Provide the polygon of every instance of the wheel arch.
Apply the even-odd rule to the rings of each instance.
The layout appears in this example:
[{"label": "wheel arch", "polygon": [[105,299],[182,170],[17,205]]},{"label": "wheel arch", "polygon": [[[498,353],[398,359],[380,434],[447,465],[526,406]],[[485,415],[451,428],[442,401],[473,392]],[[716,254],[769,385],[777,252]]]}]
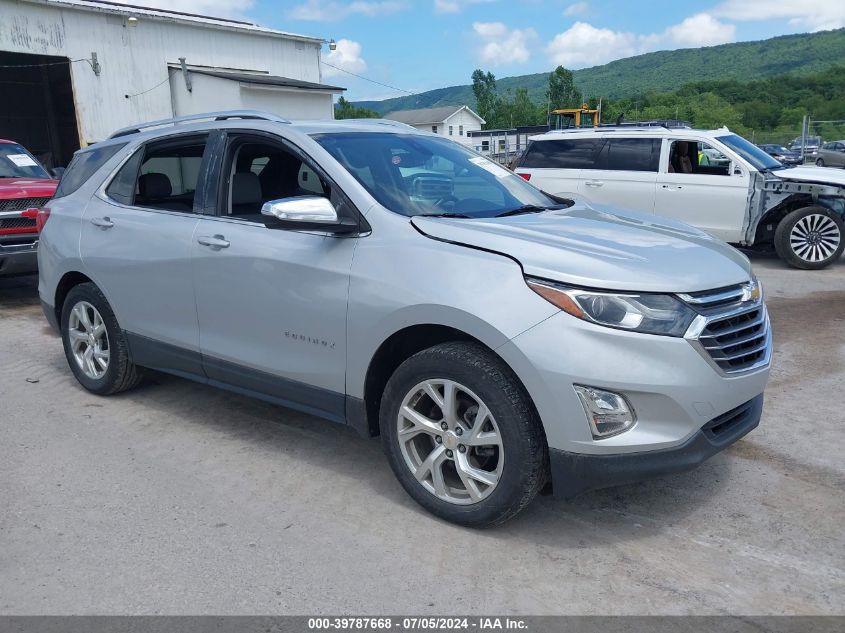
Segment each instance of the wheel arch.
[{"label": "wheel arch", "polygon": [[510,365],[493,347],[477,337],[461,329],[451,326],[434,323],[421,323],[407,326],[394,332],[381,343],[371,358],[364,380],[363,417],[362,425],[366,435],[379,436],[379,413],[383,392],[388,380],[403,362],[418,352],[442,343],[457,341],[476,343],[497,357],[512,374],[523,390],[533,410],[537,414],[536,406],[520,377]]},{"label": "wheel arch", "polygon": [[92,279],[86,275],[78,271],[70,271],[63,274],[55,289],[53,309],[56,316],[56,322],[60,324],[63,304],[69,292],[75,287],[84,283],[94,283]]},{"label": "wheel arch", "polygon": [[817,204],[814,200],[812,195],[808,194],[795,194],[785,199],[770,209],[766,211],[756,226],[754,244],[773,244],[775,232],[779,223],[788,215],[792,212],[799,209]]}]

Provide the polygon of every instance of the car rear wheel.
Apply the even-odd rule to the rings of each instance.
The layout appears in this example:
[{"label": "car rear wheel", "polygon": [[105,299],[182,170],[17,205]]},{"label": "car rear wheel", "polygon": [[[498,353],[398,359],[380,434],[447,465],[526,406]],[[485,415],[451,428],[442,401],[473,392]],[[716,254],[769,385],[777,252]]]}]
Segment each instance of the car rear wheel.
[{"label": "car rear wheel", "polygon": [[393,470],[405,490],[422,506],[437,516],[459,524],[480,527],[502,523],[520,511],[537,493],[547,479],[548,454],[542,427],[523,387],[502,360],[478,344],[454,341],[426,349],[405,361],[388,381],[381,404],[380,421],[383,444]]},{"label": "car rear wheel", "polygon": [[141,381],[141,373],[130,360],[128,344],[104,295],[93,283],[86,283],[74,287],[68,294],[62,307],[61,331],[66,358],[73,374],[83,387],[100,395],[109,395],[132,388]]},{"label": "car rear wheel", "polygon": [[779,256],[791,266],[802,269],[818,269],[826,267],[840,257],[845,247],[845,226],[841,217],[825,207],[813,206],[796,210],[787,215],[778,225],[775,234],[774,244]]}]

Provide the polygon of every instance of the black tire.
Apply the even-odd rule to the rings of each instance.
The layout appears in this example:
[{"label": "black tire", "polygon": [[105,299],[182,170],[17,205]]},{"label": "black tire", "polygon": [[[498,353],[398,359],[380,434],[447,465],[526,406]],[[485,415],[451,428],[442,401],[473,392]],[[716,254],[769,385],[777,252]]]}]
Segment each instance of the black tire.
[{"label": "black tire", "polygon": [[[120,327],[108,302],[97,286],[92,283],[85,283],[76,286],[68,293],[62,306],[60,327],[66,359],[72,372],[80,384],[88,390],[99,395],[111,395],[130,389],[138,385],[142,379],[142,371],[131,362],[128,344],[123,331]],[[69,322],[73,308],[79,301],[85,301],[94,307],[100,314],[105,325],[109,351],[108,367],[101,378],[95,379],[86,375],[75,359],[71,346],[69,331]]]},{"label": "black tire", "polygon": [[[396,477],[411,497],[431,513],[448,521],[466,526],[485,527],[502,523],[515,515],[533,499],[548,479],[548,450],[542,425],[524,388],[513,373],[501,359],[480,344],[465,342],[448,342],[426,349],[409,358],[399,366],[388,382],[381,402],[380,419],[382,443]],[[461,384],[481,398],[495,419],[501,436],[504,458],[501,475],[495,488],[482,500],[466,505],[459,505],[439,498],[417,481],[401,453],[397,424],[399,409],[406,395],[423,381],[434,379],[451,380]]]},{"label": "black tire", "polygon": [[[811,206],[792,211],[780,221],[776,229],[774,239],[774,245],[779,257],[793,267],[807,270],[824,268],[839,259],[845,247],[845,224],[840,216],[825,207],[817,206]],[[831,220],[838,231],[836,238],[839,242],[837,248],[828,256],[817,261],[813,261],[800,255],[793,243],[792,236],[794,227],[805,218],[814,215],[823,215]]]},{"label": "black tire", "polygon": [[824,161],[822,158],[818,158],[816,161],[816,165],[820,167],[824,167],[825,165]]}]

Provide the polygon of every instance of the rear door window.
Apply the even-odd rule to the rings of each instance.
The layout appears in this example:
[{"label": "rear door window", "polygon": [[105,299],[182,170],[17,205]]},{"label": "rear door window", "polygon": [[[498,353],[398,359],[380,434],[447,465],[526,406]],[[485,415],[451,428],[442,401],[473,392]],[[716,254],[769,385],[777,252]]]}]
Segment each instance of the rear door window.
[{"label": "rear door window", "polygon": [[657,172],[659,163],[661,140],[657,139],[641,138],[617,138],[619,139],[608,139],[606,149],[606,170],[630,171]]},{"label": "rear door window", "polygon": [[[144,149],[143,158],[138,169],[134,187],[132,204],[137,207],[190,213],[194,212],[194,205],[201,167],[207,143],[207,136],[201,136],[167,140],[150,144]],[[123,167],[131,169],[132,160]]]},{"label": "rear door window", "polygon": [[597,161],[604,139],[596,137],[585,139],[569,139],[532,141],[529,146],[519,166],[526,168],[586,169],[597,169]]}]

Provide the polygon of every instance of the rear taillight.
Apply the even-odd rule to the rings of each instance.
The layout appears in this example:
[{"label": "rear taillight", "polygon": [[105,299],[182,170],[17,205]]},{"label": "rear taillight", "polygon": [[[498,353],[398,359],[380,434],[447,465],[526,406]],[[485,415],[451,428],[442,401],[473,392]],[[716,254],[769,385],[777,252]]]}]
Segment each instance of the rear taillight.
[{"label": "rear taillight", "polygon": [[531,177],[531,174],[529,173],[519,173],[518,171],[517,175],[518,175],[522,178],[527,181],[530,181]]},{"label": "rear taillight", "polygon": [[31,208],[26,210],[21,213],[22,217],[35,219],[37,232],[41,233],[50,215],[50,210],[47,206],[43,208]]}]

